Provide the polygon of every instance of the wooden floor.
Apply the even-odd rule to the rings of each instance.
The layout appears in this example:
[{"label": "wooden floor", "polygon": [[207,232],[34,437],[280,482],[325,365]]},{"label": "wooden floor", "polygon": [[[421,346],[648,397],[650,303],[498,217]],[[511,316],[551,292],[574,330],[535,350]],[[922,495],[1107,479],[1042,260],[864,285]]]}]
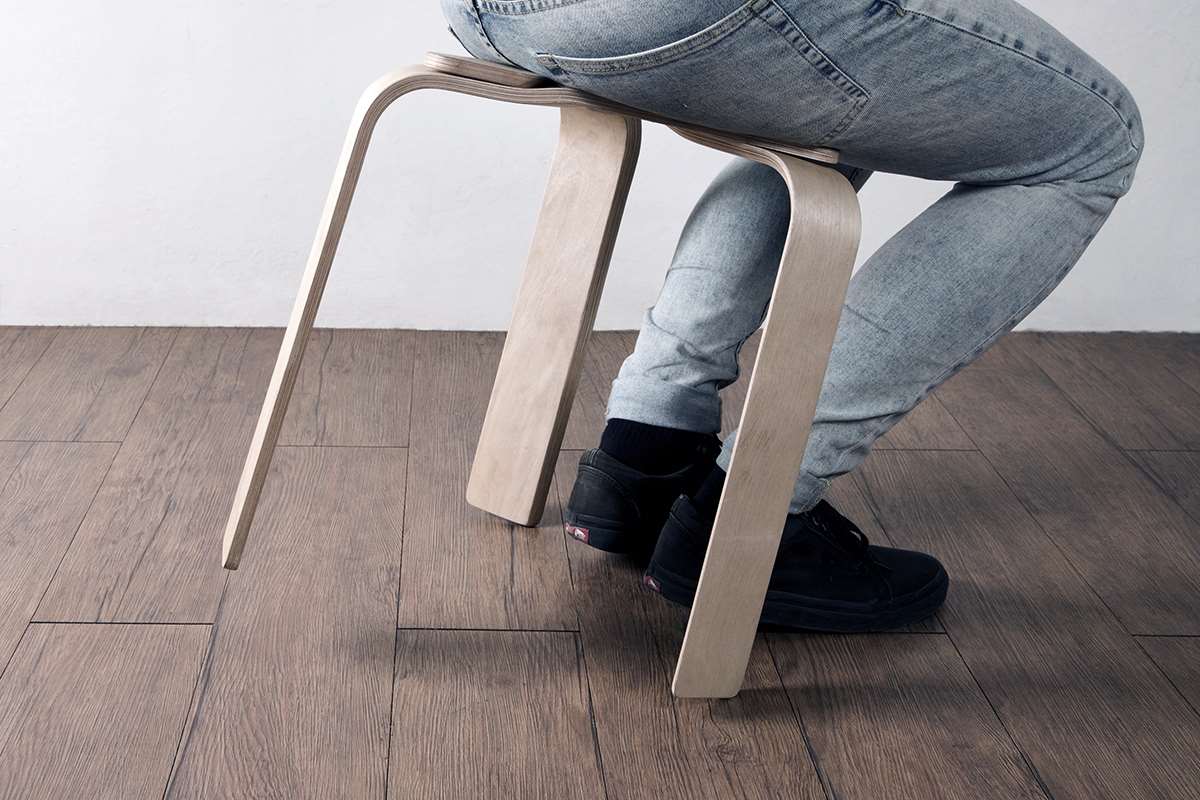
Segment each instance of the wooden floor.
[{"label": "wooden floor", "polygon": [[[729,702],[677,701],[668,690],[686,614],[640,589],[637,570],[563,536],[560,516],[579,452],[597,442],[609,383],[634,340],[631,334],[599,334],[592,342],[547,512],[539,529],[517,529],[465,506],[462,491],[503,338],[499,334],[320,331],[312,342],[243,568],[229,575],[218,566],[223,523],[281,333],[270,329],[0,329],[0,798],[609,798],[1016,799],[1200,798],[1200,335],[1014,335],[942,388],[887,437],[860,471],[835,483],[833,499],[878,541],[927,550],[944,560],[954,583],[938,619],[899,633],[847,636],[769,635],[757,644],[743,694]],[[728,391],[726,420],[734,419],[744,385]]]}]

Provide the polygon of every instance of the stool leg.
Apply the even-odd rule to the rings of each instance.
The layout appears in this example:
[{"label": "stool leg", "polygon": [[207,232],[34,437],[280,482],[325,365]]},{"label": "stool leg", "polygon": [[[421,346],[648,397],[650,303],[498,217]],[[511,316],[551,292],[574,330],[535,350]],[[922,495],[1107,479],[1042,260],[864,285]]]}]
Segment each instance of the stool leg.
[{"label": "stool leg", "polygon": [[860,216],[857,198],[850,183],[836,171],[781,154],[774,154],[773,163],[788,183],[792,200],[792,219],[731,462],[673,682],[673,694],[683,697],[733,697],[741,689],[794,485],[802,461],[859,242]]},{"label": "stool leg", "polygon": [[560,140],[473,463],[466,494],[469,504],[523,526],[536,525],[540,520],[582,364],[583,351],[592,326],[640,147],[640,120],[579,107],[562,108]]},{"label": "stool leg", "polygon": [[226,569],[237,569],[240,560],[304,353],[373,131],[380,115],[392,102],[410,91],[431,85],[425,69],[401,70],[384,77],[367,89],[356,109],[333,180],[271,379],[235,496],[223,541],[223,562]]}]

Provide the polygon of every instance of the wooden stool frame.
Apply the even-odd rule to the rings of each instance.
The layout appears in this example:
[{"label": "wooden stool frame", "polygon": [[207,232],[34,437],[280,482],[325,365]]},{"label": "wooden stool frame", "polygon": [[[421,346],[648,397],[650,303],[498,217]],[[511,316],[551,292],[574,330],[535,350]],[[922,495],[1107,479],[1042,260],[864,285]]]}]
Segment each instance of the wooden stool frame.
[{"label": "wooden stool frame", "polygon": [[436,89],[520,104],[560,107],[560,139],[468,483],[469,504],[523,526],[539,523],[638,155],[642,120],[667,124],[692,141],[769,165],[784,178],[792,199],[791,222],[724,489],[673,682],[673,692],[680,697],[733,697],[741,688],[796,476],[801,463],[860,238],[860,212],[853,186],[837,171],[820,165],[837,163],[836,151],[797,147],[686,126],[545,81],[532,73],[468,58],[430,54],[425,63],[385,75],[367,89],[355,111],[256,427],[224,537],[224,567],[237,569],[375,125],[384,110],[399,98],[416,90]]}]

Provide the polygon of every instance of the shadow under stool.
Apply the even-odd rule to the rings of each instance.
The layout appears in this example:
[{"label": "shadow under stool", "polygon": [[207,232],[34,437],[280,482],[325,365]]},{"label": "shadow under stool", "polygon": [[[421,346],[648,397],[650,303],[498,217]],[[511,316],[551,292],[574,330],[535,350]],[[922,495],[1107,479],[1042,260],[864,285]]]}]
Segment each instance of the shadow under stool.
[{"label": "shadow under stool", "polygon": [[421,89],[442,90],[507,102],[561,108],[560,138],[473,464],[465,499],[473,506],[525,527],[540,521],[639,151],[642,120],[666,124],[691,141],[768,165],[784,178],[792,200],[791,222],[740,423],[739,432],[673,681],[673,693],[685,697],[732,697],[740,691],[792,493],[805,448],[859,242],[861,212],[851,183],[829,165],[838,163],[837,151],[778,143],[686,125],[555,84],[529,72],[476,59],[429,53],[424,63],[387,74],[368,87],[355,111],[256,427],[224,537],[224,567],[237,569],[375,124],[384,110],[400,97]]}]

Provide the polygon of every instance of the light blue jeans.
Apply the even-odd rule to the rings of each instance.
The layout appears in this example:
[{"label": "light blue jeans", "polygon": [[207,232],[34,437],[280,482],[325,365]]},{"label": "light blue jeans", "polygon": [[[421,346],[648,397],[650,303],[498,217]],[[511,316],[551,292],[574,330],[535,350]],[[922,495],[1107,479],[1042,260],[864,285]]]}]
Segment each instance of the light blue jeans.
[{"label": "light blue jeans", "polygon": [[[875,441],[941,383],[974,359],[1038,305],[1070,270],[1130,185],[1144,143],[1140,116],[1128,91],[1114,76],[1042,19],[1009,0],[442,0],[453,31],[473,55],[522,67],[570,86],[679,120],[798,144],[831,146],[842,152],[844,174],[858,187],[875,170],[958,183],[877,251],[851,282],[793,501],[793,513],[815,506],[831,480],[860,464]],[[781,179],[768,167],[740,160],[728,165],[702,197],[687,223],[660,297],[647,314],[635,348],[613,385],[607,416],[702,432],[720,430],[720,389],[738,378],[738,350],[765,318],[789,218],[789,199]],[[727,466],[734,439],[729,437],[719,463]]]}]

